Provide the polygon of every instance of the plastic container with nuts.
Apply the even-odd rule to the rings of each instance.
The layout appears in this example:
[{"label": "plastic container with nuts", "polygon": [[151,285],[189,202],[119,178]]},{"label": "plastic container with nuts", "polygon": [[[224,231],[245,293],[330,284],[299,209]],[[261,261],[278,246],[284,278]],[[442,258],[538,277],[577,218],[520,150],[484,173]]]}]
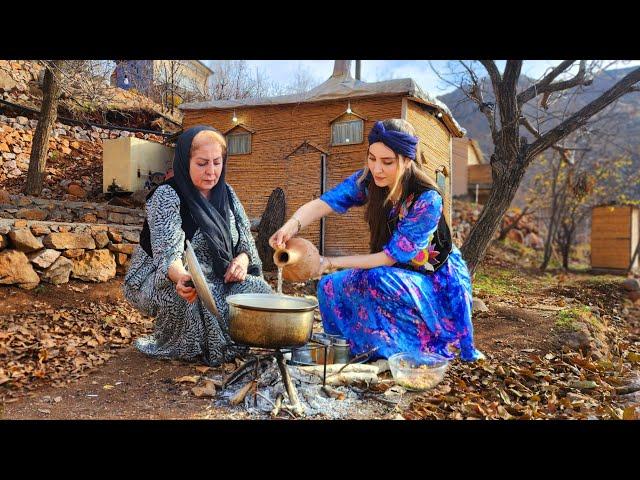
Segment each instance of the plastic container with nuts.
[{"label": "plastic container with nuts", "polygon": [[409,353],[403,352],[393,355],[388,358],[389,367],[393,377],[397,384],[409,390],[418,391],[422,391],[427,390],[435,386],[442,381],[446,372],[449,363],[448,359],[440,355],[433,353]]}]

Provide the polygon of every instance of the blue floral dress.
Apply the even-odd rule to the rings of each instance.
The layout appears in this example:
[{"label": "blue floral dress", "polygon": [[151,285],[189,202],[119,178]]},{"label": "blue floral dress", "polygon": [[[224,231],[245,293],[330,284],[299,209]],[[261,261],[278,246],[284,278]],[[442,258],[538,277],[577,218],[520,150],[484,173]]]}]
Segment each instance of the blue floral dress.
[{"label": "blue floral dress", "polygon": [[[450,347],[459,349],[461,359],[471,362],[484,357],[473,345],[473,328],[471,320],[472,294],[470,275],[459,250],[454,246],[444,264],[434,272],[435,258],[438,254],[431,245],[432,236],[436,230],[443,208],[442,198],[436,191],[427,190],[416,198],[409,196],[404,203],[391,210],[390,216],[398,215],[398,223],[383,251],[398,262],[393,266],[382,266],[370,269],[348,269],[324,276],[318,284],[318,299],[325,332],[346,337],[354,354],[363,353],[377,347],[375,356],[387,358],[397,352],[434,352],[449,358],[455,357]],[[360,206],[367,202],[367,188],[356,182],[363,171],[358,171],[321,197],[336,213],[344,214],[351,206]]]}]

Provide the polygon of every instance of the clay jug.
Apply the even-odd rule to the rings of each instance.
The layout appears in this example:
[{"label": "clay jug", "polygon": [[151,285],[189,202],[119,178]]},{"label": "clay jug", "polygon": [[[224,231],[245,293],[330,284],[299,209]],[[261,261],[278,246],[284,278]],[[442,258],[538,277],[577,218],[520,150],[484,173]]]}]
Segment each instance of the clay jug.
[{"label": "clay jug", "polygon": [[283,267],[283,278],[288,281],[294,281],[301,282],[306,281],[316,276],[319,271],[320,265],[320,256],[316,247],[309,241],[303,238],[295,237],[287,241],[284,249],[277,249],[274,254],[273,259],[277,267]]}]

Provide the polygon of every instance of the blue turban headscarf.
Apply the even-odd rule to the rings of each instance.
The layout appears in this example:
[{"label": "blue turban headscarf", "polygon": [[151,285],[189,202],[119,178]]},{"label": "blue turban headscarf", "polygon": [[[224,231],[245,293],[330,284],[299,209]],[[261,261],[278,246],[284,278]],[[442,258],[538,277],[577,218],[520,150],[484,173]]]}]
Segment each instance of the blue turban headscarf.
[{"label": "blue turban headscarf", "polygon": [[382,121],[377,121],[374,125],[368,136],[369,144],[377,142],[382,142],[388,147],[396,153],[414,160],[416,159],[417,143],[418,145],[418,138],[408,133],[386,129]]}]

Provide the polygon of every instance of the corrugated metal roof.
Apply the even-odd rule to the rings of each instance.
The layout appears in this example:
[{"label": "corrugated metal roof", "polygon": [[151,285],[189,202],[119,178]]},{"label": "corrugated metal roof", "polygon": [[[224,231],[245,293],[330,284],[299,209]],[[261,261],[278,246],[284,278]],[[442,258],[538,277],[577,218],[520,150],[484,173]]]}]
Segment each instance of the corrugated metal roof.
[{"label": "corrugated metal roof", "polygon": [[443,114],[443,121],[454,135],[462,137],[466,132],[454,118],[447,106],[436,98],[423,91],[412,78],[408,78],[369,83],[357,80],[348,74],[340,76],[333,76],[323,83],[313,89],[303,93],[261,98],[251,98],[235,100],[221,100],[185,103],[178,106],[181,110],[226,109],[272,105],[294,104],[382,95],[403,94],[419,102],[432,106]]}]

